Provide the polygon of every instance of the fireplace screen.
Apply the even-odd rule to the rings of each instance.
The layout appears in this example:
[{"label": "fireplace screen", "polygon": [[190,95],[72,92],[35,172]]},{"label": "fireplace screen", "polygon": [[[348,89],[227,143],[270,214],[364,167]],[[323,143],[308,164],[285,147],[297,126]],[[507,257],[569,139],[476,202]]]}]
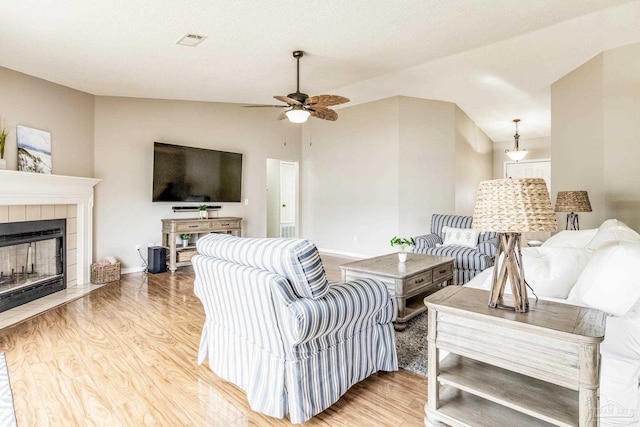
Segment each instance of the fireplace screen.
[{"label": "fireplace screen", "polygon": [[47,220],[0,224],[0,312],[63,289],[66,287],[65,272],[65,230],[66,220]]}]

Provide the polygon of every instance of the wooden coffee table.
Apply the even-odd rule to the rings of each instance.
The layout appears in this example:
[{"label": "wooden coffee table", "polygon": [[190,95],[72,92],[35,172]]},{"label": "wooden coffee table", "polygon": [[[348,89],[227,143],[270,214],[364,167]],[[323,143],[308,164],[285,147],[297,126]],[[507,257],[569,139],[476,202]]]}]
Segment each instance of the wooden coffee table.
[{"label": "wooden coffee table", "polygon": [[424,297],[452,283],[454,258],[421,254],[409,253],[405,263],[399,263],[397,253],[385,255],[353,262],[340,266],[344,281],[348,281],[363,278],[371,278],[379,280],[385,283],[389,292],[397,300],[398,312],[395,327],[398,331],[404,329],[408,320],[425,311],[426,307],[423,302]]}]

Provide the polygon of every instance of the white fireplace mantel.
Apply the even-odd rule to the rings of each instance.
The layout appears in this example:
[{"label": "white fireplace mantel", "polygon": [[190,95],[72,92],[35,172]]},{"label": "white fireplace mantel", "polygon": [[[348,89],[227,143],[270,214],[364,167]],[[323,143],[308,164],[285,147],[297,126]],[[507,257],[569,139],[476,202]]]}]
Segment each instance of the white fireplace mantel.
[{"label": "white fireplace mantel", "polygon": [[77,205],[77,284],[84,284],[89,283],[89,268],[92,261],[93,211],[94,192],[93,187],[101,181],[100,179],[57,175],[51,175],[4,170],[0,170],[0,205]]}]

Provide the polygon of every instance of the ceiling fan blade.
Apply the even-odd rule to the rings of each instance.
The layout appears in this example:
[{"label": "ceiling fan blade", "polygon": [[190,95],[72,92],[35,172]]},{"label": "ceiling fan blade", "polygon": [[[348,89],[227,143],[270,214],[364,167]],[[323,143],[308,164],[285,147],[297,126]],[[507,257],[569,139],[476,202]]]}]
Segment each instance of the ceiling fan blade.
[{"label": "ceiling fan blade", "polygon": [[311,109],[307,110],[311,113],[311,116],[321,119],[332,121],[336,121],[338,117],[338,115],[334,110],[327,108],[319,108],[315,109]]},{"label": "ceiling fan blade", "polygon": [[282,120],[287,118],[286,113],[288,111],[284,111],[282,112],[277,116],[277,120]]},{"label": "ceiling fan blade", "polygon": [[278,100],[289,104],[290,105],[302,105],[300,102],[292,98],[285,96],[274,96],[274,98]]},{"label": "ceiling fan blade", "polygon": [[248,108],[261,108],[265,107],[274,108],[287,108],[290,106],[286,105],[244,105],[241,107]]},{"label": "ceiling fan blade", "polygon": [[349,99],[338,95],[334,95],[322,94],[324,95],[313,96],[309,97],[306,102],[307,105],[311,105],[318,104],[322,105],[323,107],[337,105],[349,102]]}]

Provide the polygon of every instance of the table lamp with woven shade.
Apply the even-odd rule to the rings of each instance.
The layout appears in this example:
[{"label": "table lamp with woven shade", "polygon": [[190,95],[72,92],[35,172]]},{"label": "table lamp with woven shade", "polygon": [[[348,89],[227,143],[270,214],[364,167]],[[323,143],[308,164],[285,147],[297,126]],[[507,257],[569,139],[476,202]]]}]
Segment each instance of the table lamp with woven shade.
[{"label": "table lamp with woven shade", "polygon": [[567,215],[566,230],[579,230],[578,215],[574,212],[591,212],[592,210],[587,191],[559,191],[557,196],[555,208],[555,212],[569,212]]},{"label": "table lamp with woven shade", "polygon": [[[496,263],[494,268],[489,306],[502,308],[513,309],[517,312],[528,312],[528,300],[522,260],[520,238],[522,232],[556,231],[557,223],[545,181],[540,178],[527,178],[525,179],[501,179],[481,182],[478,188],[472,223],[475,230],[498,232]],[[513,306],[504,305],[503,298],[507,277],[510,281],[513,297]]]}]

